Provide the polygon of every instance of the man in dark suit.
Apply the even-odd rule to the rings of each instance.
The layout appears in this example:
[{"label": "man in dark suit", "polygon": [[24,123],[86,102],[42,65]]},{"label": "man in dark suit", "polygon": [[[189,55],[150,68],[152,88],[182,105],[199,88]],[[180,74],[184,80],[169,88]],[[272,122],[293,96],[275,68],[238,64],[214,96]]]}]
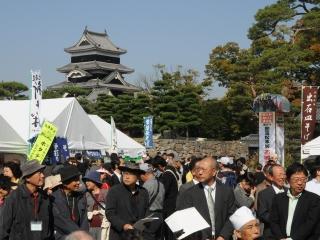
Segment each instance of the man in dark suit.
[{"label": "man in dark suit", "polygon": [[269,220],[272,204],[273,199],[276,194],[277,194],[285,191],[284,187],[285,181],[285,177],[286,179],[284,168],[280,165],[273,165],[270,170],[270,179],[272,183],[272,185],[261,191],[258,196],[257,209],[257,215],[260,221],[264,224],[263,237],[265,239],[274,239],[270,227],[270,218]]},{"label": "man in dark suit", "polygon": [[233,231],[233,228],[229,218],[235,211],[235,199],[232,189],[220,183],[215,181],[217,165],[217,161],[211,157],[206,157],[198,163],[197,170],[197,175],[200,183],[194,186],[183,193],[177,204],[177,211],[191,207],[195,207],[197,210],[208,223],[211,227],[190,235],[189,239],[198,239],[196,240],[208,239],[225,240],[230,239]]},{"label": "man in dark suit", "polygon": [[181,185],[179,189],[179,193],[178,197],[185,191],[194,186],[194,185],[199,183],[197,176],[196,165],[201,159],[196,157],[192,158],[189,164],[190,171],[192,175],[193,179],[190,181],[186,183]]},{"label": "man in dark suit", "polygon": [[299,163],[294,163],[288,167],[286,171],[287,179],[290,185],[290,189],[286,192],[280,193],[275,196],[273,202],[270,217],[270,224],[272,232],[276,239],[310,240],[317,240],[320,236],[319,232],[320,210],[320,198],[315,194],[304,190],[307,180],[308,173],[304,166]]},{"label": "man in dark suit", "polygon": [[136,184],[136,183],[139,178],[140,174],[145,172],[141,170],[138,165],[130,162],[128,162],[123,166],[119,167],[122,172],[123,176],[123,180],[121,184],[118,184],[110,189],[107,195],[106,200],[106,207],[105,211],[107,219],[109,220],[111,224],[109,240],[122,240],[131,239],[130,237],[134,232],[134,223],[146,216],[149,205],[149,199],[147,190],[140,186]]},{"label": "man in dark suit", "polygon": [[121,183],[121,170],[118,168],[124,164],[117,155],[118,154],[112,153],[110,157],[111,159],[111,166],[113,173],[111,177],[111,186],[114,186]]}]

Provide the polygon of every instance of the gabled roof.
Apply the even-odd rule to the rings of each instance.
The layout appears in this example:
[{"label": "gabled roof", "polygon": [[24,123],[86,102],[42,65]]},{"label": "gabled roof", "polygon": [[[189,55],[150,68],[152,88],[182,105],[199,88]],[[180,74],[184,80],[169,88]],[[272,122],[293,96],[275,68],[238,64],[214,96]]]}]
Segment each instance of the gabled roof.
[{"label": "gabled roof", "polygon": [[70,63],[64,66],[57,69],[57,71],[64,73],[68,73],[73,70],[78,69],[84,70],[86,71],[90,70],[99,69],[111,71],[118,71],[121,73],[130,73],[134,72],[134,69],[129,68],[121,64],[117,64],[105,62],[97,61],[89,61],[91,62],[86,62]]},{"label": "gabled roof", "polygon": [[129,83],[126,82],[118,71],[114,71],[103,79],[106,82],[104,83],[109,83],[114,79],[118,79],[123,85],[128,86],[129,86]]},{"label": "gabled roof", "polygon": [[82,36],[79,41],[72,46],[64,49],[66,52],[71,53],[84,52],[92,50],[96,50],[100,51],[107,52],[119,55],[127,52],[126,50],[118,47],[114,44],[112,42],[109,38],[106,32],[102,33],[101,33],[90,31],[86,28],[84,31]]}]

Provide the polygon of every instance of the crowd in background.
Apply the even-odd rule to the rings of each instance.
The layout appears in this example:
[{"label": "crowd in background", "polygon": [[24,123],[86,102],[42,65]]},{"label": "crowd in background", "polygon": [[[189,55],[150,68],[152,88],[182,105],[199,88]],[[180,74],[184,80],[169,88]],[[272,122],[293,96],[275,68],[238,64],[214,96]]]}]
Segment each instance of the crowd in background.
[{"label": "crowd in background", "polygon": [[152,157],[145,155],[140,162],[125,161],[115,153],[110,155],[108,161],[84,159],[79,153],[61,165],[45,166],[34,160],[23,163],[16,161],[7,162],[1,167],[0,184],[0,240],[10,239],[75,239],[120,240],[125,239],[166,240],[177,239],[183,232],[172,232],[164,220],[176,211],[194,206],[211,227],[190,235],[185,239],[245,239],[291,239],[295,240],[320,239],[320,165],[308,170],[302,165],[296,162],[285,169],[278,163],[275,155],[263,166],[259,164],[254,170],[247,167],[245,158],[237,159],[225,156],[194,156],[181,160],[177,154],[167,151]]}]

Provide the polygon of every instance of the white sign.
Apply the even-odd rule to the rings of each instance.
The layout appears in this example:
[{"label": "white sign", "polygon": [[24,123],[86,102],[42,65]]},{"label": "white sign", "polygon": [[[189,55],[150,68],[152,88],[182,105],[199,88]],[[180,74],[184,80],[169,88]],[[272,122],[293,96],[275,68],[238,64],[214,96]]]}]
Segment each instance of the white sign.
[{"label": "white sign", "polygon": [[195,232],[200,231],[206,228],[210,228],[210,226],[206,221],[200,214],[196,209],[195,207],[191,207],[186,209],[174,212],[174,213],[164,220],[169,227],[173,233],[181,231],[183,232],[181,236],[178,237],[178,239],[182,239],[186,237]]},{"label": "white sign", "polygon": [[275,112],[260,112],[259,115],[259,163],[263,165],[264,166],[269,159],[271,155],[275,153]]},{"label": "white sign", "polygon": [[115,123],[113,118],[111,115],[111,151],[116,152],[117,150],[117,133]]},{"label": "white sign", "polygon": [[41,128],[40,123],[41,125],[41,116],[40,112],[41,108],[42,90],[42,82],[41,78],[40,71],[32,71],[31,69],[31,75],[32,83],[31,88],[30,103],[29,128],[29,138],[31,138],[38,134],[40,132]]}]

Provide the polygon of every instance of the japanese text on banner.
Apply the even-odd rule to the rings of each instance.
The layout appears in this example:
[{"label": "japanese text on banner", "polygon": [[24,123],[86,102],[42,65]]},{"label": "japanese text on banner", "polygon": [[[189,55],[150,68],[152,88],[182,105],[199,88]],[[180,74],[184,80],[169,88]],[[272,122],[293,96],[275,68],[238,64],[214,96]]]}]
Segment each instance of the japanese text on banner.
[{"label": "japanese text on banner", "polygon": [[304,144],[309,141],[313,139],[313,135],[315,127],[316,119],[316,109],[317,95],[318,87],[316,86],[303,86],[302,89],[302,105],[301,118],[302,116],[301,123],[301,143]]},{"label": "japanese text on banner", "polygon": [[41,128],[40,126],[41,122],[40,105],[42,97],[42,82],[41,78],[40,71],[31,71],[32,84],[31,85],[30,106],[29,120],[30,124],[29,131],[29,138],[31,138],[38,134],[40,132]]},{"label": "japanese text on banner", "polygon": [[52,143],[57,132],[57,127],[47,121],[45,121],[43,125],[40,133],[37,138],[35,143],[34,144],[28,157],[29,160],[37,160],[41,163],[45,158]]},{"label": "japanese text on banner", "polygon": [[153,148],[153,116],[147,116],[149,117],[144,117],[144,143],[146,148]]}]

